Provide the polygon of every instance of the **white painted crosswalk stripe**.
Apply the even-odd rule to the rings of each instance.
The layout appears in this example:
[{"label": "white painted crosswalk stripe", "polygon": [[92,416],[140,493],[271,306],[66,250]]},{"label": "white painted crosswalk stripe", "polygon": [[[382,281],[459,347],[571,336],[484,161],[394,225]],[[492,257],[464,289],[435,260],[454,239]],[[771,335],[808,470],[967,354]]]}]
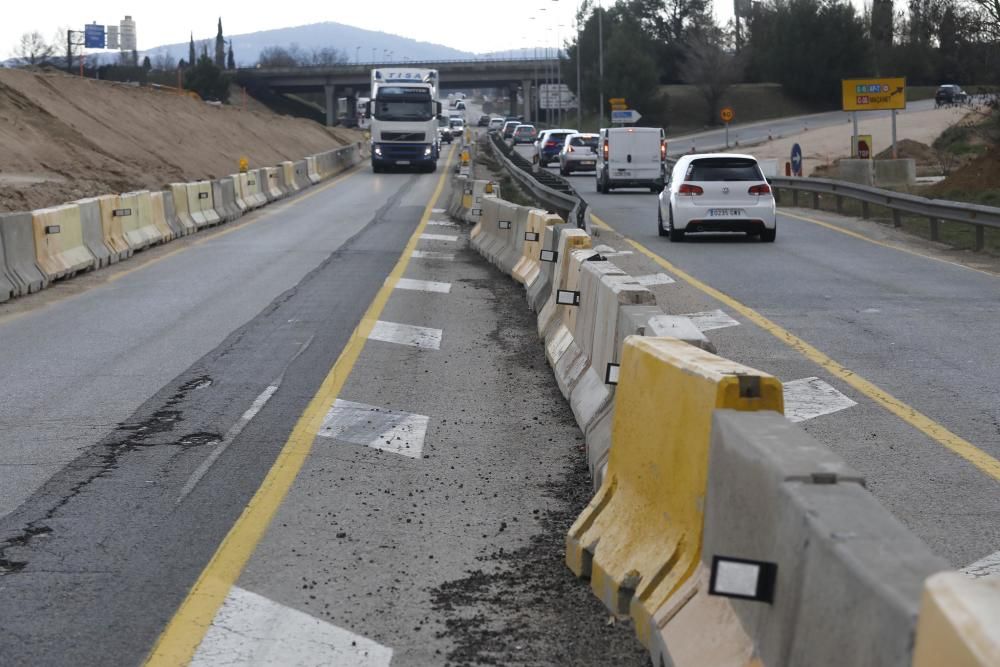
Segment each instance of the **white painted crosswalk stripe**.
[{"label": "white painted crosswalk stripe", "polygon": [[815,377],[801,379],[783,383],[784,391],[784,413],[787,419],[793,422],[800,422],[815,418],[822,415],[831,414],[857,405],[857,403],[826,382]]},{"label": "white painted crosswalk stripe", "polygon": [[421,458],[429,420],[427,416],[383,408],[376,406],[337,399],[326,416],[318,436],[365,447],[369,447],[413,458]]},{"label": "white painted crosswalk stripe", "polygon": [[425,259],[449,261],[453,261],[455,258],[455,254],[451,253],[434,251],[430,251],[414,250],[411,257],[415,259]]},{"label": "white painted crosswalk stripe", "polygon": [[438,350],[440,346],[443,332],[439,329],[418,326],[378,320],[375,324],[368,339],[422,348]]},{"label": "white painted crosswalk stripe", "polygon": [[735,326],[739,325],[739,322],[732,318],[726,313],[721,310],[706,311],[682,315],[691,319],[698,329],[703,332],[707,331]]},{"label": "white painted crosswalk stripe", "polygon": [[400,278],[396,285],[396,289],[420,291],[449,294],[451,290],[451,283]]},{"label": "white painted crosswalk stripe", "polygon": [[394,650],[374,641],[242,588],[233,586],[190,663],[194,667],[216,667],[220,665],[286,665],[290,667],[318,667],[322,665],[340,667],[389,667]]},{"label": "white painted crosswalk stripe", "polygon": [[433,208],[432,211],[434,213],[444,213],[445,211],[445,209],[441,208]]},{"label": "white painted crosswalk stripe", "polygon": [[672,284],[676,281],[671,277],[664,273],[653,274],[636,276],[636,280],[640,285],[648,287],[658,285]]},{"label": "white painted crosswalk stripe", "polygon": [[997,552],[983,558],[961,569],[960,572],[971,578],[980,578],[993,575],[1000,575],[1000,551]]},{"label": "white painted crosswalk stripe", "polygon": [[449,242],[455,242],[459,239],[457,235],[448,235],[440,234],[424,233],[420,235],[420,239],[427,240]]}]

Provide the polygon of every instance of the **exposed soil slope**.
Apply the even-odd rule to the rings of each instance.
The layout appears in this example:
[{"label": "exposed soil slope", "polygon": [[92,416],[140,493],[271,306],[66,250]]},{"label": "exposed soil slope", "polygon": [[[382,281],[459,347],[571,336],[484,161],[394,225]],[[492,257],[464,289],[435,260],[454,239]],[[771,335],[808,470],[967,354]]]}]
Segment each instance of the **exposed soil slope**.
[{"label": "exposed soil slope", "polygon": [[271,165],[286,159],[297,159],[360,139],[359,134],[341,129],[330,130],[310,121],[281,116],[265,111],[213,106],[175,93],[87,79],[55,73],[0,69],[0,211],[26,210],[57,204],[81,197],[146,188],[160,188],[173,181],[219,177],[237,171],[241,155],[248,158],[252,167]]}]

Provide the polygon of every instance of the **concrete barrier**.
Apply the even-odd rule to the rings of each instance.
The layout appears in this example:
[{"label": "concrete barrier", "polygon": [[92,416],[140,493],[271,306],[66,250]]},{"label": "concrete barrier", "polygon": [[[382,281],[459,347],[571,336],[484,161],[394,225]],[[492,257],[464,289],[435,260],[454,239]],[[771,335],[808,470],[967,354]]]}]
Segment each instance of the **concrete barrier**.
[{"label": "concrete barrier", "polygon": [[283,189],[289,194],[297,192],[300,188],[296,181],[296,170],[295,163],[291,161],[285,161],[279,164],[281,172]]},{"label": "concrete barrier", "polygon": [[838,163],[838,176],[840,180],[863,185],[872,186],[874,182],[874,171],[872,160],[864,159],[841,159]]},{"label": "concrete barrier", "polygon": [[153,191],[149,193],[152,219],[153,224],[159,232],[161,237],[162,242],[169,242],[179,235],[177,231],[174,227],[168,220],[168,208],[167,204],[171,198],[160,191]]},{"label": "concrete barrier", "polygon": [[36,264],[46,276],[49,282],[60,279],[71,277],[75,274],[95,268],[98,261],[85,245],[79,207],[74,204],[66,205],[33,211],[32,216]]},{"label": "concrete barrier", "polygon": [[[217,211],[221,222],[230,222],[239,218],[238,211],[235,205],[235,197],[231,180],[227,179],[219,179],[211,181],[211,187],[213,202],[213,208]],[[230,188],[227,194],[224,182],[229,180]]]},{"label": "concrete barrier", "polygon": [[[500,259],[506,249],[513,245],[514,230],[519,208],[516,204],[500,199],[496,199],[496,221],[490,220],[483,225],[484,235],[479,251],[493,264],[502,270]],[[482,202],[477,210],[485,211]],[[482,219],[482,215],[477,216],[477,222]],[[487,200],[492,202],[494,198]],[[509,270],[504,272],[509,274]]]},{"label": "concrete barrier", "polygon": [[994,667],[1000,664],[1000,578],[996,575],[972,580],[957,572],[943,572],[930,577],[925,584],[917,628],[913,667]]},{"label": "concrete barrier", "polygon": [[559,237],[562,230],[571,228],[556,215],[557,222],[547,223],[543,237],[542,246],[539,251],[539,275],[527,288],[526,295],[529,307],[534,313],[540,313],[551,295],[552,287],[552,280],[556,265],[555,257],[559,246]]},{"label": "concrete barrier", "polygon": [[267,204],[268,199],[262,188],[263,179],[261,179],[260,170],[253,170],[241,175],[241,185],[250,208],[255,209]]},{"label": "concrete barrier", "polygon": [[4,302],[18,295],[19,290],[15,283],[12,271],[8,269],[2,233],[0,233],[0,302]]},{"label": "concrete barrier", "polygon": [[557,215],[549,214],[539,209],[532,209],[528,215],[524,231],[525,235],[522,245],[522,252],[512,271],[513,278],[529,289],[541,274],[540,256],[547,225],[563,223]]},{"label": "concrete barrier", "polygon": [[162,242],[164,237],[154,224],[150,196],[147,190],[120,194],[116,212],[120,218],[125,239],[134,252],[138,251]]},{"label": "concrete barrier", "polygon": [[81,221],[84,243],[94,256],[97,263],[96,268],[101,268],[109,265],[113,262],[118,262],[119,255],[106,245],[105,240],[100,200],[99,198],[93,197],[79,200],[72,202],[80,208]]},{"label": "concrete barrier", "polygon": [[[183,230],[183,235],[187,235],[196,231],[199,225],[194,219],[190,206],[191,198],[189,197],[188,184],[184,183],[173,183],[169,185],[174,208],[174,214]],[[200,217],[200,205],[197,210]]]},{"label": "concrete barrier", "polygon": [[225,213],[220,201],[219,209],[216,209],[216,203],[213,191],[213,183],[210,181],[199,181],[197,184],[198,199],[202,213],[208,225],[216,225],[225,221]]},{"label": "concrete barrier", "polygon": [[317,160],[316,156],[306,157],[307,174],[309,181],[314,185],[319,183],[322,179],[317,164]]},{"label": "concrete barrier", "polygon": [[498,267],[505,273],[513,277],[514,269],[523,256],[525,241],[525,234],[528,228],[528,221],[532,208],[525,206],[516,206],[514,213],[514,218],[503,247],[499,249],[496,262]]},{"label": "concrete barrier", "polygon": [[896,187],[912,185],[916,183],[916,164],[914,159],[891,159],[887,160],[874,160],[874,182],[877,187]]},{"label": "concrete barrier", "polygon": [[592,244],[591,237],[583,230],[568,228],[564,228],[559,235],[557,255],[553,270],[552,286],[547,299],[538,316],[538,329],[539,335],[543,340],[548,341],[553,330],[562,323],[561,317],[566,307],[556,303],[557,291],[568,289],[567,284],[571,252],[576,249],[590,248]]},{"label": "concrete barrier", "polygon": [[287,174],[283,165],[275,168],[274,176],[276,177],[277,189],[281,194],[282,198],[290,195],[297,191],[297,189],[294,183],[294,169],[292,169],[291,175]]},{"label": "concrete barrier", "polygon": [[640,640],[649,648],[651,619],[673,592],[693,575],[699,563],[712,415],[716,407],[743,410],[783,410],[782,385],[776,378],[674,339],[631,336],[626,339],[622,358],[607,473],[600,490],[567,534],[567,564],[576,575],[590,579],[592,591],[615,613],[632,616]]},{"label": "concrete barrier", "polygon": [[[470,232],[470,243],[476,250],[481,252],[480,245],[484,239],[478,238],[484,233],[487,226],[493,227],[497,224],[497,215],[500,199],[493,197],[486,199],[483,204],[483,211],[479,221],[475,224]],[[449,202],[448,210],[451,211],[451,204],[455,198],[453,194]]]},{"label": "concrete barrier", "polygon": [[[948,567],[946,562],[936,556],[864,489],[864,479],[824,446],[774,412],[750,413],[719,409],[713,418],[702,549],[698,573],[679,586],[650,620],[651,654],[655,664],[686,665],[744,665],[757,658],[762,665],[858,665],[909,667],[922,586],[928,576]],[[770,564],[769,602],[708,595],[710,576],[714,557]]]},{"label": "concrete barrier", "polygon": [[233,190],[232,198],[238,213],[237,217],[240,217],[250,210],[250,206],[245,196],[245,187],[243,183],[245,174],[232,174],[229,178],[232,184]]},{"label": "concrete barrier", "polygon": [[122,219],[119,213],[120,203],[118,195],[103,195],[97,198],[100,204],[104,245],[111,251],[111,263],[124,260],[132,256],[133,250],[126,240]]},{"label": "concrete barrier", "polygon": [[48,286],[48,277],[37,267],[32,213],[26,212],[0,214],[0,238],[3,242],[3,247],[6,269],[16,289],[19,296],[37,292]]},{"label": "concrete barrier", "polygon": [[301,190],[306,189],[312,185],[309,177],[308,168],[308,164],[306,160],[294,161],[295,180],[297,187]]},{"label": "concrete barrier", "polygon": [[211,195],[203,193],[199,183],[188,183],[183,185],[185,185],[187,196],[187,211],[197,228],[200,229],[209,225],[208,219],[205,214],[202,199]]}]

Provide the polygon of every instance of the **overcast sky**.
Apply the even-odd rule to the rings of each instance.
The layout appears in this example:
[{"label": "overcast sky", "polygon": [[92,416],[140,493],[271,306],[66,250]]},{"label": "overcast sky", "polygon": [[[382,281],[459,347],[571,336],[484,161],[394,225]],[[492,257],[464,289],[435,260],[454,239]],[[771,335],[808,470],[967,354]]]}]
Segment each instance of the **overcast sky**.
[{"label": "overcast sky", "polygon": [[[555,30],[563,37],[571,31],[578,0],[462,0],[451,3],[423,3],[418,0],[334,0],[326,2],[256,2],[252,0],[166,0],[158,2],[121,2],[110,0],[50,0],[46,2],[27,0],[4,0],[0,15],[0,50],[3,58],[10,57],[22,33],[37,30],[50,41],[61,27],[81,29],[85,23],[116,24],[128,13],[136,21],[139,50],[143,50],[165,44],[185,42],[192,30],[196,39],[215,37],[217,19],[221,14],[225,34],[230,35],[329,21],[386,32],[478,53],[557,43]],[[730,14],[731,0],[722,0],[718,12]],[[334,45],[349,52],[358,45]]]}]

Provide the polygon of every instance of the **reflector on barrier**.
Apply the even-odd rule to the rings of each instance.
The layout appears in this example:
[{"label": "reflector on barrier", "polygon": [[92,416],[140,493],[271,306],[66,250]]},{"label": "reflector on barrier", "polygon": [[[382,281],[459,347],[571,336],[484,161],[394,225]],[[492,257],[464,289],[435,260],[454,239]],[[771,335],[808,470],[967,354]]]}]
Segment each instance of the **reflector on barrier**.
[{"label": "reflector on barrier", "polygon": [[617,385],[619,381],[620,369],[620,365],[615,363],[608,363],[607,366],[605,376],[605,384],[612,385]]},{"label": "reflector on barrier", "polygon": [[542,250],[540,253],[540,261],[545,262],[553,263],[557,262],[558,258],[558,251],[550,250]]},{"label": "reflector on barrier", "polygon": [[524,236],[524,240],[530,242],[539,242],[539,234],[535,232],[525,232]]},{"label": "reflector on barrier", "polygon": [[579,306],[581,301],[581,294],[579,291],[565,290],[557,290],[556,303],[558,305]]},{"label": "reflector on barrier", "polygon": [[498,223],[499,229],[507,230],[511,229],[511,221],[507,220],[499,220]]},{"label": "reflector on barrier", "polygon": [[777,569],[777,564],[768,562],[717,556],[713,556],[709,589],[709,595],[737,598],[772,603]]}]

